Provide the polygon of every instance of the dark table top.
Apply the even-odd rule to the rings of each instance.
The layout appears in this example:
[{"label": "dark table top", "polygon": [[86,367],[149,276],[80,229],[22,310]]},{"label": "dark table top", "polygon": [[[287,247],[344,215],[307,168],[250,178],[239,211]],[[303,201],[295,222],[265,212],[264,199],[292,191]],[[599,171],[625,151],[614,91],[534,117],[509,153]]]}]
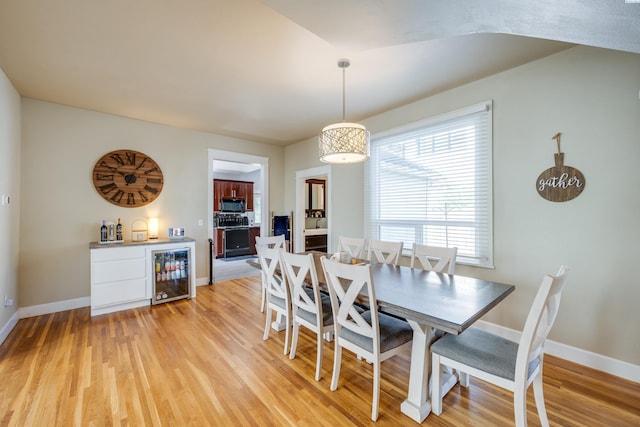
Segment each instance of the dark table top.
[{"label": "dark table top", "polygon": [[[514,286],[457,275],[451,275],[402,266],[373,263],[370,268],[380,311],[431,326],[449,333],[459,334],[484,315],[515,290]],[[313,251],[320,283],[325,286],[325,280],[320,260],[323,253]],[[259,264],[256,260],[250,263],[260,269]],[[367,304],[367,296],[363,295],[362,303]]]},{"label": "dark table top", "polygon": [[459,334],[494,307],[514,290],[514,286],[457,275],[450,275],[401,266],[382,264],[372,264],[371,269],[378,305],[382,311],[432,326],[449,333]]}]

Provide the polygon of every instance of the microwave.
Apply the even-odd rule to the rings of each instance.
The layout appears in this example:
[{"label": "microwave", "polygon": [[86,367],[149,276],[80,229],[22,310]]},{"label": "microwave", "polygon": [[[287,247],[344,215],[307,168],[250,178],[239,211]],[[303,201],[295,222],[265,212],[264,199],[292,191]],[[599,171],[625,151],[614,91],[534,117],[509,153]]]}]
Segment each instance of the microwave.
[{"label": "microwave", "polygon": [[242,213],[246,212],[246,203],[245,199],[241,198],[233,198],[227,197],[221,199],[220,205],[220,212],[229,212]]}]

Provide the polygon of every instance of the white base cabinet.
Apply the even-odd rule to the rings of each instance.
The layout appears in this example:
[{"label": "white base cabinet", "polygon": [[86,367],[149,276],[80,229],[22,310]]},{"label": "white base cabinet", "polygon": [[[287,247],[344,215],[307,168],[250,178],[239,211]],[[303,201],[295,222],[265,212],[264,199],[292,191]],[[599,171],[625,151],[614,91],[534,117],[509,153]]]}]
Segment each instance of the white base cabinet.
[{"label": "white base cabinet", "polygon": [[188,267],[189,299],[196,296],[195,276],[196,272],[195,263],[195,240],[187,238],[176,242],[169,239],[161,239],[151,242],[137,243],[124,243],[103,245],[96,242],[90,245],[91,271],[91,316],[127,309],[150,305],[156,277],[156,268],[153,257],[153,252],[162,250],[169,251],[185,248],[190,249],[190,262]]}]

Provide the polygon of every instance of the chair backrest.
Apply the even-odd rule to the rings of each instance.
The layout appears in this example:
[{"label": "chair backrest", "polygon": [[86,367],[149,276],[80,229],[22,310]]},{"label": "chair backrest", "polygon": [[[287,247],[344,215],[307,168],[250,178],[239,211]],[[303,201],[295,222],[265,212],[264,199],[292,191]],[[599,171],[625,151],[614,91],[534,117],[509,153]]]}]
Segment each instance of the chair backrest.
[{"label": "chair backrest", "polygon": [[[380,354],[380,333],[376,298],[369,264],[361,265],[346,264],[330,260],[323,256],[321,260],[331,300],[336,338],[341,337],[341,329],[345,328],[362,337],[372,340],[372,354]],[[367,321],[356,307],[357,298],[363,288],[367,289],[370,317],[370,321]],[[368,347],[361,342],[355,344],[365,349]]]},{"label": "chair backrest", "polygon": [[256,248],[260,246],[265,246],[269,248],[284,248],[285,242],[285,235],[277,235],[275,236],[256,236],[255,241],[256,239]]},{"label": "chair backrest", "polygon": [[286,275],[282,274],[281,253],[285,250],[281,248],[270,248],[266,246],[258,246],[256,247],[263,275],[264,284],[267,294],[284,299],[288,304],[290,300],[290,294],[287,283]]},{"label": "chair backrest", "polygon": [[338,246],[338,252],[345,252],[349,253],[351,257],[356,258],[361,258],[364,256],[365,240],[364,238],[352,238],[348,237],[340,236]]},{"label": "chair backrest", "polygon": [[561,296],[561,292],[566,282],[570,270],[562,264],[556,276],[546,275],[544,278],[531,307],[522,333],[517,353],[515,378],[527,378],[528,367],[530,362],[543,356],[543,346],[556,318],[558,312]]},{"label": "chair backrest", "polygon": [[[416,259],[418,260],[422,269],[430,271],[443,272],[454,275],[457,251],[457,247],[442,247],[423,245],[413,243],[410,267],[414,268]],[[445,270],[448,264],[448,268]]]},{"label": "chair backrest", "polygon": [[[315,266],[314,254],[295,254],[281,251],[281,257],[282,265],[286,274],[292,297],[292,304],[294,311],[294,317],[298,309],[301,309],[316,315],[316,325],[322,326],[322,322],[323,316],[318,277]],[[312,286],[312,291],[313,298],[305,291],[308,287],[308,279]]]},{"label": "chair backrest", "polygon": [[391,242],[376,240],[370,240],[369,243],[368,255],[367,259],[370,261],[375,261],[381,263],[398,265],[403,247],[403,242]]},{"label": "chair backrest", "polygon": [[[259,247],[264,247],[272,249],[285,248],[285,235],[278,235],[276,236],[256,236],[256,242],[255,246],[257,252]],[[262,276],[263,286],[266,290],[267,284],[266,271],[262,268]]]}]

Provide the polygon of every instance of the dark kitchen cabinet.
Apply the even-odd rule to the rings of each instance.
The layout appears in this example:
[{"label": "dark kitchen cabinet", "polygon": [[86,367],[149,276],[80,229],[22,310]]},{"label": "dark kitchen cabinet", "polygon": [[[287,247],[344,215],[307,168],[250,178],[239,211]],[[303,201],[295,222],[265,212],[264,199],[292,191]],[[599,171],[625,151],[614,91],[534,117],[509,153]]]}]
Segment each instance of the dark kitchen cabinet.
[{"label": "dark kitchen cabinet", "polygon": [[217,258],[223,258],[224,256],[224,229],[215,229],[214,251],[216,259]]},{"label": "dark kitchen cabinet", "polygon": [[213,211],[216,212],[220,211],[221,207],[221,203],[220,202],[221,200],[224,196],[224,189],[219,180],[214,180],[213,191]]},{"label": "dark kitchen cabinet", "polygon": [[260,236],[260,228],[258,227],[251,227],[250,230],[250,241],[249,239],[250,247],[250,252],[252,255],[256,255],[257,251],[255,247],[256,240],[257,239],[255,238]]},{"label": "dark kitchen cabinet", "polygon": [[305,237],[305,251],[312,251],[327,252],[327,234],[323,235],[314,235]]},{"label": "dark kitchen cabinet", "polygon": [[253,182],[245,181],[226,180],[220,179],[214,179],[213,186],[214,200],[213,211],[220,211],[220,200],[225,197],[241,198],[246,200],[246,211],[253,211]]}]

